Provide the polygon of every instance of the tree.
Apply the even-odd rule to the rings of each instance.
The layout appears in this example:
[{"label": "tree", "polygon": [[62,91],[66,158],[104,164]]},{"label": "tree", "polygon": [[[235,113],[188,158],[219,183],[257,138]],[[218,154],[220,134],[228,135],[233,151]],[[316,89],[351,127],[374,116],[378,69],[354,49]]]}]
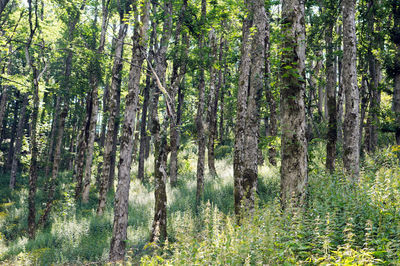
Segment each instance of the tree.
[{"label": "tree", "polygon": [[355,0],[344,0],[343,3],[343,79],[343,85],[345,93],[345,117],[343,129],[344,131],[344,150],[343,163],[347,173],[353,178],[353,181],[357,181],[359,174],[359,144],[360,134],[359,129],[360,125],[359,106],[359,92],[357,82],[356,53],[355,3]]},{"label": "tree", "polygon": [[[156,51],[154,59],[155,65],[155,69],[150,65],[154,79],[154,83],[157,84],[152,93],[151,124],[151,132],[154,139],[154,175],[155,189],[154,193],[155,197],[154,215],[150,238],[150,242],[164,241],[167,237],[167,196],[166,192],[167,168],[167,158],[170,148],[167,143],[167,130],[169,119],[174,119],[175,112],[171,107],[171,99],[165,88],[166,81],[167,51],[172,29],[172,20],[173,8],[171,0],[165,0],[164,5],[164,17],[162,35],[158,49]],[[163,93],[168,112],[164,116],[161,126],[158,114],[159,97],[160,93]]]},{"label": "tree", "polygon": [[[196,177],[197,182],[196,197],[196,206],[198,206],[203,196],[204,186],[204,169],[205,155],[206,141],[204,129],[204,120],[203,116],[205,107],[205,91],[204,62],[202,61],[200,63],[198,78],[199,76],[198,95],[197,103],[196,124],[197,133],[198,149],[198,155]],[[207,0],[202,0],[201,5],[201,16],[200,20],[201,30],[198,42],[201,60],[203,59],[204,51],[203,53],[205,38],[205,26],[207,10]]]},{"label": "tree", "polygon": [[266,17],[264,1],[246,1],[246,8],[248,13],[243,23],[243,31],[240,72],[238,94],[238,108],[236,121],[235,136],[234,173],[234,182],[235,212],[238,217],[241,213],[243,205],[248,211],[254,208],[255,193],[257,185],[258,173],[258,145],[259,123],[259,93],[264,89],[264,75],[263,68],[264,64]]},{"label": "tree", "polygon": [[336,152],[337,132],[337,124],[336,89],[336,79],[337,81],[336,71],[334,63],[335,59],[334,54],[333,32],[336,20],[335,15],[335,7],[332,1],[327,1],[326,12],[327,13],[325,33],[326,51],[326,92],[327,96],[328,118],[328,130],[326,152],[327,153],[326,160],[326,168],[332,173],[335,169]]},{"label": "tree", "polygon": [[103,161],[100,190],[99,195],[99,200],[97,212],[98,215],[102,215],[106,202],[107,192],[112,184],[110,184],[111,176],[112,160],[115,141],[115,132],[118,132],[118,126],[119,103],[121,80],[121,72],[123,65],[122,57],[123,53],[124,41],[127,33],[128,25],[123,21],[124,13],[129,11],[128,6],[124,8],[123,3],[119,2],[119,13],[120,23],[118,36],[115,47],[115,54],[112,72],[112,80],[110,89],[108,92],[109,101],[108,99],[108,112],[109,110],[107,125],[107,131],[105,139],[105,146],[104,150]]},{"label": "tree", "polygon": [[291,202],[296,205],[302,205],[305,201],[307,181],[307,144],[305,134],[306,127],[305,118],[305,105],[304,101],[305,85],[305,35],[304,12],[304,1],[300,0],[284,0],[282,6],[282,28],[283,36],[281,66],[281,116],[282,136],[281,151],[282,155],[281,170],[281,198],[283,209],[290,204],[292,197],[295,202]]},{"label": "tree", "polygon": [[123,126],[120,141],[120,155],[118,177],[118,184],[115,199],[114,214],[113,235],[111,240],[110,255],[110,261],[123,260],[125,253],[125,245],[127,238],[128,214],[129,195],[130,183],[130,174],[132,158],[132,154],[134,138],[132,137],[135,127],[135,121],[137,108],[139,100],[139,89],[142,64],[145,58],[145,53],[147,41],[147,32],[149,21],[149,11],[150,1],[145,1],[142,6],[142,10],[138,11],[136,6],[133,7],[135,23],[132,41],[133,46],[132,51],[131,66],[129,74],[128,93],[126,97],[126,103]]}]

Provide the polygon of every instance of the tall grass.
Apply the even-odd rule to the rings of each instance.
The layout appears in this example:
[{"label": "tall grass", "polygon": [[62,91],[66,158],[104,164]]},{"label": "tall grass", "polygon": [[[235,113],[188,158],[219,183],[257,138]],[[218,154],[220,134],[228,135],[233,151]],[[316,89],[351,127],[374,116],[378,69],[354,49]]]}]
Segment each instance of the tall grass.
[{"label": "tall grass", "polygon": [[[248,215],[242,226],[237,226],[233,213],[233,182],[232,161],[230,156],[216,162],[218,177],[206,177],[203,203],[199,213],[195,213],[196,171],[196,155],[188,148],[180,154],[179,182],[177,187],[167,186],[168,208],[168,240],[164,244],[148,242],[153,213],[154,200],[152,176],[153,157],[146,162],[147,181],[143,183],[135,178],[137,170],[133,170],[129,202],[128,247],[127,261],[133,264],[165,264],[169,265],[218,264],[352,264],[400,263],[400,169],[393,148],[383,149],[374,156],[365,158],[359,185],[352,186],[339,167],[335,175],[328,174],[324,169],[323,143],[313,143],[310,148],[308,203],[305,209],[290,209],[282,213],[279,201],[279,191],[280,181],[279,168],[267,164],[260,167],[257,204],[254,215]],[[27,240],[26,235],[27,205],[26,177],[19,177],[20,183],[15,193],[7,189],[8,176],[0,177],[2,198],[0,204],[0,264],[73,264],[94,262],[103,263],[107,260],[112,227],[113,211],[113,192],[109,195],[105,212],[102,217],[96,216],[97,190],[93,184],[89,204],[85,205],[75,202],[73,195],[74,187],[72,173],[63,173],[60,177],[55,206],[48,226],[39,230],[35,240]],[[39,189],[38,202],[44,202],[46,193]],[[39,215],[41,207],[38,203]]]}]

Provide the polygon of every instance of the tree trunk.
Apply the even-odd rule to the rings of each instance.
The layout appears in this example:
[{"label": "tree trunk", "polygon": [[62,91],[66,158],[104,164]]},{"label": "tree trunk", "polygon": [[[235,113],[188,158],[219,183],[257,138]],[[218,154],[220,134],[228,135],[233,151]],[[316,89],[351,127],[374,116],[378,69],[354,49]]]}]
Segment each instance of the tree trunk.
[{"label": "tree trunk", "polygon": [[353,181],[358,181],[359,173],[359,141],[360,137],[359,132],[360,121],[359,110],[359,91],[357,85],[356,52],[355,11],[355,0],[344,0],[343,3],[343,86],[345,94],[345,118],[343,126],[344,134],[344,152],[343,161],[346,172],[352,177]]},{"label": "tree trunk", "polygon": [[393,94],[393,98],[392,109],[395,115],[396,130],[395,134],[396,140],[397,145],[400,145],[400,66],[400,8],[400,3],[397,1],[392,1],[393,25],[391,32],[392,32],[391,37],[397,51],[395,56],[393,74],[394,83]]},{"label": "tree trunk", "polygon": [[10,184],[9,183],[10,189],[14,189],[16,181],[17,169],[20,158],[21,151],[24,131],[26,118],[26,108],[28,104],[28,97],[27,95],[23,95],[22,108],[21,106],[17,130],[16,143],[15,145],[14,152],[11,165]]},{"label": "tree trunk", "polygon": [[90,186],[91,176],[91,168],[93,160],[94,144],[96,129],[98,109],[98,77],[91,77],[97,80],[91,82],[92,87],[91,98],[91,104],[89,120],[88,136],[87,143],[86,156],[84,160],[85,164],[84,171],[84,183],[82,197],[82,202],[87,204],[89,197]]},{"label": "tree trunk", "polygon": [[[204,185],[204,170],[205,152],[206,140],[204,130],[204,125],[203,116],[205,105],[205,88],[204,65],[204,61],[200,61],[199,78],[199,88],[198,105],[196,117],[196,127],[197,131],[198,151],[197,170],[196,175],[197,182],[196,195],[196,207],[197,209],[203,197]],[[203,28],[205,26],[207,1],[206,0],[202,0],[201,5],[201,20],[200,24]],[[203,60],[203,55],[205,33],[205,29],[203,29],[199,38],[199,47],[201,60]]]},{"label": "tree trunk", "polygon": [[[31,134],[30,137],[31,142],[30,145],[31,157],[29,175],[29,186],[28,207],[29,211],[28,216],[28,234],[30,239],[34,239],[35,235],[36,225],[36,211],[35,202],[36,192],[37,170],[38,145],[37,142],[37,124],[39,109],[39,91],[38,84],[34,78],[33,85],[33,107],[31,115],[31,121],[30,130]],[[35,77],[37,73],[36,68],[32,67],[32,75]],[[25,49],[28,50],[28,48]]]},{"label": "tree trunk", "polygon": [[112,165],[111,163],[113,151],[114,141],[115,129],[117,125],[117,113],[119,113],[119,108],[118,101],[119,103],[118,94],[119,88],[121,84],[121,72],[123,64],[122,60],[124,40],[126,36],[128,25],[123,22],[123,13],[121,10],[120,17],[120,27],[117,41],[115,50],[115,54],[114,63],[112,71],[112,81],[110,89],[108,92],[108,108],[109,114],[107,126],[107,131],[106,135],[104,152],[103,159],[103,166],[102,170],[101,183],[99,195],[99,202],[97,212],[98,215],[102,215],[105,207],[106,201],[107,193],[110,187],[109,180],[110,182],[110,174]]},{"label": "tree trunk", "polygon": [[[20,100],[16,100],[15,102],[14,115],[12,127],[11,132],[11,138],[8,151],[6,164],[3,168],[3,172],[5,172],[11,170],[12,161],[14,157],[15,144],[17,133],[17,129],[19,121],[19,114],[20,110],[22,107],[20,109],[21,102],[20,104]],[[21,98],[19,91],[17,89],[16,94],[17,99]]]},{"label": "tree trunk", "polygon": [[134,132],[134,136],[133,147],[132,152],[133,158],[137,159],[138,147],[139,141],[140,129],[139,131],[140,125],[140,116],[141,114],[140,109],[140,105],[139,103],[136,112],[136,118],[135,123],[136,123]]},{"label": "tree trunk", "polygon": [[361,103],[360,116],[359,135],[359,145],[360,157],[362,157],[364,153],[364,146],[365,142],[363,142],[363,133],[365,116],[369,101],[369,95],[367,91],[367,86],[368,88],[366,77],[364,77],[366,76],[362,77],[360,92]]},{"label": "tree trunk", "polygon": [[218,96],[219,92],[216,85],[217,75],[217,70],[215,66],[217,58],[217,40],[215,35],[215,31],[212,29],[210,32],[210,36],[211,56],[210,77],[210,81],[209,98],[207,112],[207,118],[208,126],[207,124],[208,146],[208,166],[210,175],[215,177],[217,174],[215,167],[215,161],[214,154],[216,134],[216,114],[217,110]]},{"label": "tree trunk", "polygon": [[264,68],[266,81],[265,82],[266,93],[265,94],[267,103],[268,103],[270,117],[269,118],[269,124],[268,128],[270,137],[273,142],[269,144],[268,154],[269,162],[274,166],[276,166],[276,150],[274,142],[277,136],[277,106],[273,90],[270,85],[271,70],[270,67],[270,25],[269,20],[270,14],[269,10],[266,10],[267,18],[266,26],[265,43],[265,66]]},{"label": "tree trunk", "polygon": [[[226,78],[228,66],[225,58],[224,63],[224,68],[222,80],[222,83],[220,87],[220,106],[219,125],[219,131],[218,129],[219,138],[218,136],[219,142],[222,146],[223,145],[224,139],[224,117],[225,109],[224,111],[225,105],[224,107],[225,97],[225,91],[227,87],[226,82]],[[227,47],[227,45],[228,44],[224,43],[225,47]]]},{"label": "tree trunk", "polygon": [[382,77],[381,72],[381,68],[380,63],[375,56],[371,54],[371,57],[369,63],[369,71],[371,79],[370,89],[371,95],[368,116],[367,124],[368,128],[366,129],[368,133],[365,140],[366,146],[368,152],[374,153],[377,147],[378,143],[378,135],[377,131],[379,126],[379,117],[381,98],[381,94],[379,88],[381,81]]},{"label": "tree trunk", "polygon": [[[155,161],[154,165],[155,193],[155,204],[153,224],[150,238],[150,242],[164,241],[167,237],[167,197],[166,193],[167,167],[167,158],[169,150],[167,143],[167,136],[168,118],[166,115],[160,129],[158,114],[158,100],[162,85],[165,89],[165,79],[167,63],[166,60],[166,54],[171,33],[172,23],[172,0],[166,0],[165,3],[164,9],[166,13],[165,16],[162,36],[160,42],[160,46],[155,57],[155,62],[156,66],[154,75],[158,86],[158,90],[155,90],[153,95],[152,122],[151,132],[154,138]],[[174,119],[174,109],[170,110],[172,99],[166,96],[166,91],[163,92],[169,115]]]},{"label": "tree trunk", "polygon": [[[143,182],[144,178],[144,171],[145,153],[147,138],[148,138],[147,129],[146,124],[147,126],[147,115],[149,103],[150,94],[151,80],[151,72],[148,68],[147,72],[146,81],[146,85],[144,89],[144,99],[142,109],[141,117],[140,140],[139,154],[138,171],[138,179],[142,180]],[[150,49],[152,49],[152,41],[150,41]],[[152,55],[152,50],[150,50],[149,54]],[[152,59],[149,58],[149,62],[152,62]]]},{"label": "tree trunk", "polygon": [[[263,69],[265,61],[265,46],[266,22],[266,15],[264,5],[264,1],[258,0],[246,1],[246,6],[248,14],[243,23],[243,29],[242,50],[241,63],[239,71],[238,106],[235,133],[234,174],[234,185],[235,213],[240,220],[240,216],[243,215],[243,211],[252,211],[254,207],[255,194],[257,185],[258,173],[258,149],[259,127],[259,108],[260,92],[264,87],[264,76]],[[254,28],[254,32],[250,32],[250,28]]]},{"label": "tree trunk", "polygon": [[[331,20],[326,28],[325,39],[327,49],[326,62],[326,87],[328,114],[329,119],[328,122],[327,145],[326,149],[326,166],[328,170],[332,173],[335,169],[336,152],[337,130],[337,120],[336,97],[336,70],[334,64],[333,41],[333,29],[335,21]],[[330,8],[328,12],[332,12]]]},{"label": "tree trunk", "polygon": [[[234,169],[234,203],[236,216],[239,217],[241,210],[242,200],[244,196],[243,191],[242,177],[244,165],[245,145],[245,121],[247,94],[249,84],[250,62],[250,56],[251,44],[249,39],[250,31],[252,24],[251,20],[252,16],[250,14],[245,17],[243,22],[241,50],[241,57],[239,69],[239,85],[237,97],[237,114],[235,124],[235,134],[234,157],[234,161],[233,165]],[[248,3],[245,7],[248,8]],[[250,10],[246,11],[250,13]]]},{"label": "tree trunk", "polygon": [[284,0],[282,7],[282,28],[284,36],[281,72],[281,83],[282,81],[281,93],[282,148],[281,149],[282,156],[281,171],[281,195],[282,207],[285,208],[292,204],[296,206],[300,206],[304,204],[308,179],[307,174],[307,143],[305,133],[306,129],[304,96],[305,92],[305,36],[304,13],[304,1],[296,0]]},{"label": "tree trunk", "polygon": [[55,100],[56,101],[54,109],[51,131],[49,137],[48,153],[47,153],[45,169],[45,176],[48,177],[52,164],[54,151],[54,143],[56,128],[57,123],[58,125],[58,119],[57,121],[60,112],[61,104],[60,106],[61,100],[60,96],[57,96]]},{"label": "tree trunk", "polygon": [[[6,105],[8,97],[8,92],[9,86],[7,85],[1,87],[3,87],[3,88],[0,101],[0,134],[2,134],[3,130],[3,121],[6,109]],[[10,60],[8,64],[7,70],[7,74],[10,75],[11,73],[12,62],[11,61],[11,57],[10,55]],[[11,55],[12,49],[11,44],[9,48],[9,52]],[[3,137],[5,136],[0,136],[0,141]]]},{"label": "tree trunk", "polygon": [[[90,107],[88,111],[89,116],[88,120],[89,124],[87,140],[87,149],[85,161],[84,176],[84,185],[82,197],[82,202],[87,204],[89,197],[90,186],[92,167],[94,148],[94,143],[96,134],[96,130],[97,118],[99,106],[98,92],[98,88],[101,78],[101,69],[100,63],[99,56],[101,56],[104,50],[105,40],[105,36],[107,28],[108,20],[108,7],[110,0],[102,0],[102,22],[99,46],[96,51],[97,53],[91,60],[92,62],[89,67],[90,75],[90,84],[91,90]],[[92,38],[92,49],[95,50],[96,36],[94,30]],[[92,27],[96,28],[97,20],[97,13]]]},{"label": "tree trunk", "polygon": [[[175,110],[176,100],[176,96],[179,90],[182,81],[185,74],[186,70],[188,47],[188,37],[186,32],[182,33],[182,38],[180,37],[182,25],[184,21],[185,12],[187,5],[187,0],[184,0],[182,7],[180,11],[179,18],[176,26],[175,37],[175,43],[176,41],[175,49],[180,49],[177,51],[178,57],[174,58],[172,74],[171,79],[171,87],[169,92],[172,100],[171,104],[172,104],[171,108]],[[170,146],[171,150],[170,163],[170,182],[173,186],[177,183],[178,160],[178,145],[179,133],[177,117],[176,117],[170,121]],[[180,38],[182,39],[183,50],[178,46]]]},{"label": "tree trunk", "polygon": [[400,100],[400,73],[397,73],[395,76],[394,81],[394,85],[393,104],[393,111],[395,112],[396,120],[396,125],[397,125],[395,134],[396,140],[396,144],[399,145],[400,145]]},{"label": "tree trunk", "polygon": [[130,180],[130,174],[132,159],[132,153],[134,141],[132,137],[135,129],[135,120],[139,102],[140,84],[141,68],[146,55],[144,54],[146,50],[148,23],[149,25],[149,15],[150,1],[148,0],[143,4],[140,17],[140,23],[135,5],[134,8],[136,22],[134,28],[135,30],[132,38],[133,42],[131,65],[129,74],[128,93],[126,97],[126,103],[124,119],[120,141],[120,155],[118,177],[118,184],[115,198],[113,232],[111,242],[109,261],[114,261],[123,260],[125,253],[125,248],[127,237],[128,215]]},{"label": "tree trunk", "polygon": [[[337,56],[336,61],[337,64],[338,80],[337,111],[337,116],[338,138],[337,138],[339,143],[343,145],[343,120],[344,106],[343,108],[344,98],[343,77],[342,65],[343,59],[341,56]],[[341,25],[337,27],[337,35],[341,36],[343,34],[342,31],[342,27]],[[338,50],[343,51],[343,49],[342,45],[339,45]]]},{"label": "tree trunk", "polygon": [[[74,170],[76,183],[75,192],[75,198],[78,199],[81,197],[83,183],[84,169],[85,155],[87,143],[88,128],[90,123],[90,117],[86,116],[81,129],[78,136],[77,150],[75,162],[75,168]],[[87,101],[87,112],[91,111],[90,110],[90,99],[88,96]]]}]

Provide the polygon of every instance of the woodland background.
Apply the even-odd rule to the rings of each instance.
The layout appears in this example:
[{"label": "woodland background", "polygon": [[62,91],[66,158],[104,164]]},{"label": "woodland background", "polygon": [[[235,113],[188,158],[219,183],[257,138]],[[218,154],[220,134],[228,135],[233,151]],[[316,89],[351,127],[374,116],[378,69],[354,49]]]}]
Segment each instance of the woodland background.
[{"label": "woodland background", "polygon": [[198,0],[0,0],[0,264],[84,264],[123,260],[133,264],[338,264],[399,264],[400,258],[400,2],[395,0],[246,0],[242,1]]}]

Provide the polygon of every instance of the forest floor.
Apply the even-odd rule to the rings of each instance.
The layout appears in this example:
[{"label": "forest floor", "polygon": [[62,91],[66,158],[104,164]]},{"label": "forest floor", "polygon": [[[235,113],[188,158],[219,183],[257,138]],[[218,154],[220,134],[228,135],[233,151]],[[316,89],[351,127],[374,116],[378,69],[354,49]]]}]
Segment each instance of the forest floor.
[{"label": "forest floor", "polygon": [[[383,149],[372,157],[365,156],[359,185],[352,186],[340,169],[334,174],[327,174],[324,169],[323,143],[317,143],[310,146],[308,204],[304,210],[290,209],[284,213],[280,210],[279,195],[280,183],[279,166],[272,166],[267,163],[259,168],[258,203],[254,215],[247,215],[241,226],[236,226],[233,214],[233,173],[231,156],[216,161],[218,177],[214,178],[207,176],[205,184],[204,200],[199,212],[195,212],[196,174],[196,156],[189,148],[180,153],[179,183],[175,188],[168,187],[168,241],[162,246],[148,243],[153,215],[154,197],[152,182],[152,158],[146,162],[148,181],[144,183],[132,179],[130,194],[127,262],[133,264],[167,264],[171,265],[216,264],[320,264],[400,264],[400,169],[395,148]],[[75,202],[73,178],[71,172],[65,172],[60,176],[56,203],[50,224],[45,228],[38,231],[35,240],[30,240],[26,237],[27,219],[27,176],[20,176],[17,190],[11,192],[8,188],[8,175],[0,176],[0,264],[76,264],[103,263],[107,261],[113,221],[112,192],[109,196],[107,208],[102,218],[96,215],[97,199],[97,188],[93,185],[89,204],[83,205]],[[44,202],[46,195],[43,189],[38,189],[38,202]],[[39,188],[45,187],[43,179]],[[43,206],[38,205],[39,213]]]}]

